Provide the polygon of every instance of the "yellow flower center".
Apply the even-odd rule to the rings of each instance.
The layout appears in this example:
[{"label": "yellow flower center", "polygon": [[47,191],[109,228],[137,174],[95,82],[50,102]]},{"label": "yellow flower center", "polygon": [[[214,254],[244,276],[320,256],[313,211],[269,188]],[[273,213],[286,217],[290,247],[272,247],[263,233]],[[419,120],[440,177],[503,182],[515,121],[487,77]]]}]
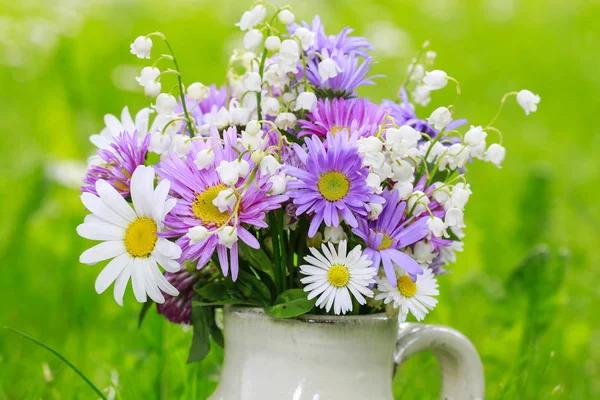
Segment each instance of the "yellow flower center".
[{"label": "yellow flower center", "polygon": [[227,190],[226,186],[222,184],[219,184],[208,188],[198,195],[192,204],[192,210],[195,216],[204,223],[207,224],[213,223],[219,226],[223,225],[229,217],[229,213],[227,211],[221,212],[218,207],[213,204],[213,201],[222,190]]},{"label": "yellow flower center", "polygon": [[383,250],[387,249],[392,246],[392,241],[389,235],[384,235],[384,236],[381,243],[377,248],[376,250]]},{"label": "yellow flower center", "polygon": [[408,275],[405,275],[400,277],[397,281],[397,285],[400,292],[403,296],[408,297],[412,297],[416,294],[417,288],[417,286]]},{"label": "yellow flower center", "polygon": [[350,275],[348,269],[343,265],[339,264],[335,264],[330,267],[327,277],[329,282],[336,287],[345,287],[349,281]]},{"label": "yellow flower center", "polygon": [[334,136],[338,133],[344,130],[349,128],[342,126],[334,126],[331,130],[332,135]]},{"label": "yellow flower center", "polygon": [[134,257],[148,257],[154,249],[157,239],[157,225],[151,218],[145,217],[141,217],[130,223],[125,232],[124,241],[127,252]]},{"label": "yellow flower center", "polygon": [[317,186],[319,191],[324,198],[330,201],[336,201],[341,199],[346,196],[349,191],[350,182],[345,175],[339,172],[332,171],[321,174]]}]

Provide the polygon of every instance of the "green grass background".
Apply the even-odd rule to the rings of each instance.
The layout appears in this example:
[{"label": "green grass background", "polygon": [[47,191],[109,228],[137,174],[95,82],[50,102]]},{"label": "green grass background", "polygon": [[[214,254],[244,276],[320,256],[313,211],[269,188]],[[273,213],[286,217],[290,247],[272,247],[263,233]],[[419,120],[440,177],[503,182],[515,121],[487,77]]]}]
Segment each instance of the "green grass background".
[{"label": "green grass background", "polygon": [[[331,34],[350,24],[380,47],[374,72],[388,76],[360,93],[377,100],[394,97],[410,59],[427,38],[438,53],[437,66],[460,80],[463,91],[455,111],[477,125],[489,122],[505,92],[527,88],[542,95],[539,111],[527,118],[512,98],[497,125],[503,131],[507,157],[502,170],[477,161],[468,173],[474,194],[467,208],[465,249],[452,269],[454,273],[441,278],[440,304],[425,322],[449,325],[465,333],[477,347],[484,362],[488,399],[600,399],[599,229],[600,133],[597,123],[600,85],[599,2],[546,0],[302,1],[291,1],[298,18],[307,19],[318,10]],[[118,391],[122,399],[206,399],[217,383],[222,351],[213,351],[205,363],[189,366],[185,362],[191,335],[151,312],[141,330],[135,326],[139,307],[130,293],[123,308],[115,304],[110,292],[98,297],[92,285],[101,268],[78,264],[78,255],[91,244],[76,236],[75,227],[85,216],[76,191],[49,180],[44,172],[47,163],[65,159],[84,160],[93,149],[87,137],[103,128],[102,115],[119,112],[125,104],[136,110],[147,104],[133,78],[144,63],[129,54],[129,43],[138,35],[159,30],[166,34],[175,48],[186,82],[223,83],[229,49],[242,35],[233,25],[250,2],[234,0],[176,1],[62,1],[24,0],[0,3],[0,326],[7,325],[31,334],[63,353],[103,389],[111,384],[111,374],[118,373]],[[52,354],[0,328],[0,399],[94,399],[94,393]],[[434,357],[424,353],[404,364],[393,384],[397,399],[435,399],[441,382]],[[451,88],[434,94],[433,106],[447,105],[455,98]],[[549,251],[531,262],[522,262],[537,243],[547,243]],[[568,249],[570,255],[564,266],[557,259]],[[422,117],[429,115],[430,108],[418,110]]]}]

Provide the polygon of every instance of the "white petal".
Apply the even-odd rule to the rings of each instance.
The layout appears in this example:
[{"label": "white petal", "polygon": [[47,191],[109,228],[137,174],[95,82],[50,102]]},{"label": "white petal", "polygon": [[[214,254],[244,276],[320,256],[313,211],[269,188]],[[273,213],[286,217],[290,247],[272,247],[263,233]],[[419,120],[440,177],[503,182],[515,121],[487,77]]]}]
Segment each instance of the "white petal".
[{"label": "white petal", "polygon": [[154,176],[154,168],[140,165],[136,169],[132,175],[131,182],[131,196],[134,206],[136,214],[140,217],[152,217],[152,211],[153,188]]},{"label": "white petal", "polygon": [[80,262],[86,264],[94,264],[101,261],[115,257],[122,254],[126,252],[126,249],[124,245],[123,241],[107,241],[98,244],[95,246],[83,252],[80,257]]},{"label": "white petal", "polygon": [[149,117],[152,111],[150,108],[144,108],[137,113],[135,119],[135,123],[139,136],[141,137],[145,136],[148,131]]},{"label": "white petal", "polygon": [[325,264],[320,260],[312,256],[308,255],[304,257],[305,260],[314,266],[319,268],[325,271],[325,272],[329,270],[330,266],[329,264]]},{"label": "white petal", "polygon": [[366,299],[360,294],[352,284],[349,284],[347,287],[350,291],[354,297],[358,302],[361,305],[366,303]]},{"label": "white petal", "polygon": [[104,121],[112,136],[118,136],[123,130],[123,128],[120,121],[119,121],[117,117],[111,114],[106,114],[104,118]]},{"label": "white petal", "polygon": [[182,251],[180,247],[175,243],[168,240],[164,238],[159,238],[156,244],[156,248],[160,253],[166,257],[173,259],[178,259],[181,255]]},{"label": "white petal", "polygon": [[127,252],[116,257],[107,264],[98,276],[95,282],[95,289],[98,294],[102,293],[114,282],[124,269],[128,263],[131,258]]},{"label": "white petal", "polygon": [[152,273],[149,258],[144,258],[141,263],[143,270],[144,281],[145,289],[150,298],[157,303],[161,304],[164,303],[165,299],[163,295],[160,291]]},{"label": "white petal", "polygon": [[118,193],[116,189],[107,182],[103,180],[98,180],[95,186],[96,190],[104,204],[120,216],[132,223],[136,218],[136,214],[124,198]]},{"label": "white petal", "polygon": [[337,291],[335,287],[333,287],[333,289],[331,293],[330,292],[329,297],[325,308],[326,308],[327,311],[330,311],[335,300],[337,293]]},{"label": "white petal", "polygon": [[175,207],[177,203],[177,199],[173,198],[169,198],[165,203],[163,213],[163,218]]},{"label": "white petal", "polygon": [[335,288],[334,286],[329,286],[321,295],[317,300],[316,305],[317,306],[321,306],[321,308],[324,308],[325,301],[328,300],[329,296],[331,295]]},{"label": "white petal", "polygon": [[103,136],[98,134],[95,134],[90,136],[90,142],[100,149],[106,149],[110,148],[110,141]]},{"label": "white petal", "polygon": [[147,301],[147,299],[144,281],[144,260],[138,257],[133,258],[131,266],[132,274],[132,285],[135,297],[138,302],[143,303]]},{"label": "white petal", "polygon": [[131,117],[129,110],[127,106],[125,106],[122,111],[121,116],[121,122],[124,129],[125,130],[131,134],[133,134],[136,129],[136,127]]},{"label": "white petal", "polygon": [[319,281],[322,282],[327,282],[325,275],[320,275],[322,276],[316,275],[312,275],[305,277],[300,280],[303,284],[311,283]]},{"label": "white petal", "polygon": [[153,257],[149,257],[150,265],[150,269],[157,284],[160,289],[164,292],[172,296],[178,296],[179,292],[165,277],[160,271],[157,264]]},{"label": "white petal", "polygon": [[311,247],[309,249],[313,256],[327,266],[327,268],[328,270],[331,265],[331,261],[326,258],[316,249]]},{"label": "white petal", "polygon": [[314,266],[308,265],[301,265],[300,268],[302,273],[308,275],[325,275],[328,273],[328,269],[319,268]]},{"label": "white petal", "polygon": [[327,281],[319,281],[311,284],[305,287],[305,291],[309,291],[308,299],[310,300],[326,290],[330,285],[331,284]]},{"label": "white petal", "polygon": [[154,220],[160,223],[164,219],[165,213],[164,214],[166,201],[170,188],[170,182],[167,180],[162,180],[157,186],[154,192],[153,207],[152,212],[152,216]]},{"label": "white petal", "polygon": [[124,227],[125,228],[129,225],[129,221],[123,218],[107,207],[101,199],[91,193],[81,193],[81,199],[85,207],[91,212],[99,218],[109,223]]},{"label": "white petal", "polygon": [[117,303],[121,306],[123,305],[124,292],[125,292],[128,282],[131,276],[131,270],[132,266],[133,258],[129,257],[128,261],[126,266],[117,278],[114,287],[114,298]]},{"label": "white petal", "polygon": [[171,258],[166,257],[160,252],[155,249],[152,254],[152,255],[156,260],[163,268],[164,269],[169,272],[175,272],[179,271],[181,267],[179,263],[175,260],[169,259]]},{"label": "white petal", "polygon": [[123,240],[125,233],[125,228],[106,223],[100,220],[101,222],[90,223],[86,223],[80,224],[77,228],[77,232],[81,237],[92,240],[106,240],[110,241]]}]

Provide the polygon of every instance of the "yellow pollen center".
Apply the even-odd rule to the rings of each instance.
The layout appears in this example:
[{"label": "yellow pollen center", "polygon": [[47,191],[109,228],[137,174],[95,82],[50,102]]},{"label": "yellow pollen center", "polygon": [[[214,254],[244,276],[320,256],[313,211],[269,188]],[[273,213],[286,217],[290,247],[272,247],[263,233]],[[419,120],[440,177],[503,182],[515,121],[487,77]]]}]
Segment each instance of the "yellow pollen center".
[{"label": "yellow pollen center", "polygon": [[195,216],[204,223],[207,224],[213,223],[219,226],[223,225],[226,222],[230,215],[227,211],[221,212],[218,207],[213,204],[213,202],[220,192],[227,189],[226,185],[220,184],[208,188],[198,195],[192,204],[192,210]]},{"label": "yellow pollen center", "polygon": [[157,225],[151,218],[145,217],[138,218],[127,227],[124,238],[124,241],[127,252],[134,257],[148,257],[154,249],[157,239]]},{"label": "yellow pollen center", "polygon": [[405,275],[400,277],[397,281],[397,285],[400,292],[403,296],[408,297],[412,297],[416,294],[417,288],[417,286],[408,275]]},{"label": "yellow pollen center", "polygon": [[343,265],[339,264],[335,264],[330,267],[327,276],[328,280],[333,286],[338,287],[345,287],[349,281],[350,275],[348,269]]},{"label": "yellow pollen center", "polygon": [[344,130],[345,129],[349,129],[343,126],[334,126],[331,130],[332,135],[334,136],[338,133]]},{"label": "yellow pollen center", "polygon": [[330,201],[336,201],[345,197],[349,191],[349,181],[343,173],[333,171],[321,174],[317,186],[319,191],[324,198]]},{"label": "yellow pollen center", "polygon": [[384,235],[381,243],[377,248],[376,250],[383,250],[387,249],[392,246],[392,241],[389,235]]}]

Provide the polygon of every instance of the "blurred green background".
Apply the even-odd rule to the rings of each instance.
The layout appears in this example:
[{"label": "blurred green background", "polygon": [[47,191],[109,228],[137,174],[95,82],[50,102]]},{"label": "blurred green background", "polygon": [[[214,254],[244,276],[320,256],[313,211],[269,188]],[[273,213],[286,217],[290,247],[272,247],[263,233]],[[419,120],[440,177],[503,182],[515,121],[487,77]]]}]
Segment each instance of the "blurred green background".
[{"label": "blurred green background", "polygon": [[[600,78],[596,66],[600,58],[599,2],[579,0],[451,0],[387,1],[359,0],[335,1],[299,0],[291,2],[298,19],[310,19],[315,11],[321,14],[328,32],[335,33],[348,24],[375,43],[378,62],[373,71],[388,76],[360,92],[376,101],[395,97],[409,61],[427,38],[439,55],[435,65],[460,80],[463,90],[455,114],[468,117],[472,123],[485,125],[495,113],[503,93],[527,88],[543,97],[538,112],[527,117],[512,98],[507,104],[499,123],[508,153],[502,170],[477,161],[468,173],[474,194],[467,208],[465,249],[452,269],[454,273],[440,278],[441,302],[425,322],[449,325],[465,333],[479,349],[485,368],[488,399],[600,399],[600,299],[599,238],[600,132],[597,121]],[[11,326],[37,337],[64,354],[102,388],[116,386],[121,399],[206,399],[217,383],[222,351],[214,351],[202,365],[185,365],[191,333],[167,323],[152,310],[141,330],[136,328],[139,306],[129,293],[123,308],[115,304],[110,292],[98,297],[93,285],[100,268],[78,264],[78,255],[91,244],[75,235],[75,227],[85,216],[76,191],[48,178],[50,165],[66,160],[82,161],[93,151],[88,136],[101,130],[105,113],[119,114],[125,104],[135,111],[147,104],[134,78],[145,63],[129,54],[129,43],[140,34],[162,30],[174,45],[186,82],[223,83],[229,51],[243,36],[233,25],[251,2],[235,0],[151,0],[24,0],[0,4],[0,326]],[[94,399],[90,389],[50,353],[5,330],[0,330],[0,399]],[[396,377],[394,391],[398,399],[436,398],[441,380],[434,357],[424,353],[407,362]],[[455,98],[452,89],[434,93],[432,106],[447,105]],[[417,110],[425,118],[430,108]]]}]

